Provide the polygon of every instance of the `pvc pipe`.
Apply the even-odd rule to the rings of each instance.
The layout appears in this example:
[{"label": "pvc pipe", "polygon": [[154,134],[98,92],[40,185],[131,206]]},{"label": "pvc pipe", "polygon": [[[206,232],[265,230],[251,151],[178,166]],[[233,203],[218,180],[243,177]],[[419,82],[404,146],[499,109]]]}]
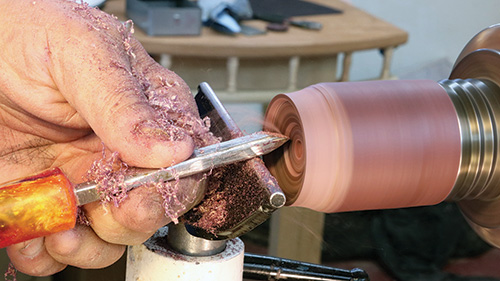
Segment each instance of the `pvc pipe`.
[{"label": "pvc pipe", "polygon": [[190,256],[181,254],[171,249],[166,242],[166,235],[167,231],[165,227],[159,231],[153,238],[141,245],[128,247],[126,277],[126,281],[166,281],[175,280],[198,281],[241,281],[243,276],[244,243],[238,238],[228,241],[225,250],[218,254],[201,257]]}]

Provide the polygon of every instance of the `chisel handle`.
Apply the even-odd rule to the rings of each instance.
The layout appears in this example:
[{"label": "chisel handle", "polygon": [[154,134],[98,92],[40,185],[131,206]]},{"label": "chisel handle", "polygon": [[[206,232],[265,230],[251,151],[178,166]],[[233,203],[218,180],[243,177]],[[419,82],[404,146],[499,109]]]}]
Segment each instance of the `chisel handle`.
[{"label": "chisel handle", "polygon": [[73,228],[76,222],[77,206],[73,185],[59,168],[54,168],[29,177],[4,184],[0,186],[0,248],[31,239]]}]

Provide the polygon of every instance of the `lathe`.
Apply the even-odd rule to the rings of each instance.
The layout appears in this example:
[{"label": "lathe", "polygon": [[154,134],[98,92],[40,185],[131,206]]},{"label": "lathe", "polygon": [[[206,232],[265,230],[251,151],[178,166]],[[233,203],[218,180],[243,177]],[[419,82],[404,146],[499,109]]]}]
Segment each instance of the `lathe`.
[{"label": "lathe", "polygon": [[[467,44],[458,58],[448,79],[437,82],[421,80],[351,82],[318,84],[296,92],[276,96],[271,102],[266,113],[264,130],[281,133],[289,137],[290,141],[263,159],[267,169],[259,159],[250,160],[243,169],[255,175],[255,180],[250,186],[256,196],[240,198],[232,203],[242,205],[247,200],[256,200],[254,206],[238,214],[238,218],[211,231],[195,226],[201,215],[194,210],[187,214],[183,224],[163,229],[145,245],[129,248],[127,280],[170,280],[176,278],[183,280],[241,280],[243,270],[247,277],[280,280],[367,280],[368,276],[361,270],[345,270],[326,268],[265,257],[246,256],[244,265],[243,245],[237,237],[251,230],[284,204],[304,207],[323,212],[335,212],[433,205],[446,200],[457,202],[471,226],[482,238],[493,246],[500,247],[500,173],[498,125],[500,121],[500,25],[494,25],[480,32]],[[214,121],[213,133],[227,139],[233,138],[241,133],[207,84],[202,84],[197,99],[200,112]]]}]

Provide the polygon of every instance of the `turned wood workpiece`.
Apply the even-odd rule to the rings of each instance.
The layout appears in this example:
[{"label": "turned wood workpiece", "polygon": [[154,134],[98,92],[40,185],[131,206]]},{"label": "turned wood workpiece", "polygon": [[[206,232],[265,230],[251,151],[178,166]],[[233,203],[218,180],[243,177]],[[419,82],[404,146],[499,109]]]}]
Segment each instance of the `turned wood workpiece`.
[{"label": "turned wood workpiece", "polygon": [[[394,208],[437,204],[447,197],[454,185],[459,167],[461,153],[460,132],[455,109],[446,91],[433,81],[419,80],[393,80],[385,81],[330,83],[317,84],[295,92],[276,96],[268,106],[263,130],[276,131],[289,137],[290,141],[273,153],[264,156],[264,161],[286,196],[289,207],[280,210],[278,222],[273,217],[270,248],[276,254],[303,260],[320,262],[320,248],[317,243],[322,241],[321,214],[310,211],[307,218],[296,207],[303,207],[325,213]],[[291,238],[300,241],[299,246],[292,245]],[[317,257],[310,256],[316,246]],[[294,228],[303,230],[301,236]]]}]

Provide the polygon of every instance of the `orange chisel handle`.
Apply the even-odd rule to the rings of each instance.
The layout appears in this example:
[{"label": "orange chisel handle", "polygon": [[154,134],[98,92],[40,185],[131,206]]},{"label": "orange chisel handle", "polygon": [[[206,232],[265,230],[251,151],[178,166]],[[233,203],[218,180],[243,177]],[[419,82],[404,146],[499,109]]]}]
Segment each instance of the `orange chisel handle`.
[{"label": "orange chisel handle", "polygon": [[75,226],[77,214],[77,203],[73,186],[59,168],[54,168],[26,178],[8,183],[0,186],[0,248],[31,239],[44,236],[61,231],[70,229]]},{"label": "orange chisel handle", "polygon": [[[89,182],[73,185],[59,168],[54,168],[30,177],[5,184],[0,186],[0,248],[31,239],[73,228],[76,224],[77,212],[77,206],[100,200],[97,183]],[[165,182],[207,171],[229,164],[254,158],[270,152],[284,144],[289,138],[273,133],[260,132],[200,148],[195,150],[192,158],[164,169],[145,169],[135,174],[129,175],[124,181],[127,191],[136,187],[153,182]]]}]

